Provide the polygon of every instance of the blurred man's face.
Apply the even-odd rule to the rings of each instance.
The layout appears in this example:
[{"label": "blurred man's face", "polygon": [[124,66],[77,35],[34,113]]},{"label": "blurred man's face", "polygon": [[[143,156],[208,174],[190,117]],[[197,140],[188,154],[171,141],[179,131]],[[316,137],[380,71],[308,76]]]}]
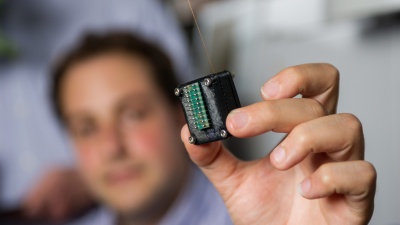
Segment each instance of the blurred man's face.
[{"label": "blurred man's face", "polygon": [[74,65],[67,72],[61,91],[63,112],[66,117],[68,127],[76,147],[81,169],[92,190],[100,199],[120,213],[146,213],[146,210],[153,210],[175,196],[182,183],[187,164],[186,157],[183,152],[179,136],[180,129],[178,108],[170,105],[152,80],[152,73],[147,62],[139,57],[129,56],[122,53],[108,53],[91,58]]}]

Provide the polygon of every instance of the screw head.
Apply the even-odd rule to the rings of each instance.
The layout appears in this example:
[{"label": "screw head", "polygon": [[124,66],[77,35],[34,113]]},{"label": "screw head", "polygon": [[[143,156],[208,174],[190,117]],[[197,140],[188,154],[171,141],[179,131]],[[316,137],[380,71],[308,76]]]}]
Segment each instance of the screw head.
[{"label": "screw head", "polygon": [[189,143],[191,144],[195,144],[196,140],[194,137],[190,136],[189,139]]},{"label": "screw head", "polygon": [[227,138],[228,136],[228,134],[226,130],[221,130],[220,132],[220,136],[223,138]]},{"label": "screw head", "polygon": [[233,79],[235,79],[236,75],[235,72],[230,72]]},{"label": "screw head", "polygon": [[205,78],[204,80],[204,84],[207,86],[211,86],[212,82],[213,81],[209,78]]},{"label": "screw head", "polygon": [[176,96],[180,96],[181,92],[182,91],[178,88],[175,88],[174,91],[174,93]]}]

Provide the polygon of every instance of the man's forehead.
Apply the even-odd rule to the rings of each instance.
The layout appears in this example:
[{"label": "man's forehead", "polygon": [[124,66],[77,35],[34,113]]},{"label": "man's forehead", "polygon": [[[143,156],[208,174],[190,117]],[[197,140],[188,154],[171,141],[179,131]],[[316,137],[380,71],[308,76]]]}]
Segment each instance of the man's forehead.
[{"label": "man's forehead", "polygon": [[105,114],[116,113],[125,107],[130,106],[138,106],[146,104],[154,103],[159,97],[154,93],[145,92],[137,91],[138,92],[133,92],[115,99],[106,104],[102,104],[101,108],[94,105],[84,105],[71,109],[66,114],[67,119],[72,120],[77,119],[75,118],[92,117],[98,115]]}]

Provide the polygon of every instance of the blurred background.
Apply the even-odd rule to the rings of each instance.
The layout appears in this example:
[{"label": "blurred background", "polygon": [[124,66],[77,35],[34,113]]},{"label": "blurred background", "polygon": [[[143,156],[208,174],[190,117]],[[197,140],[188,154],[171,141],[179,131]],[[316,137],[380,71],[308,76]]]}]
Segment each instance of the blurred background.
[{"label": "blurred background", "polygon": [[[378,172],[378,182],[375,211],[371,224],[382,225],[400,224],[400,148],[399,128],[400,124],[400,46],[400,0],[213,0],[191,0],[213,63],[217,71],[227,69],[236,73],[235,81],[242,104],[247,105],[261,100],[259,90],[264,82],[284,68],[292,65],[314,62],[328,62],[336,66],[341,72],[340,98],[338,112],[349,112],[355,114],[363,123],[366,142],[366,159],[374,164]],[[151,25],[138,29],[133,25],[141,22],[147,11],[137,14],[140,10],[117,5],[130,4],[125,2],[111,4],[106,1],[83,1],[96,6],[85,14],[76,7],[79,1],[71,1],[60,5],[60,1],[13,1],[3,1],[5,6],[0,8],[0,92],[8,87],[15,97],[14,114],[21,123],[39,114],[50,117],[48,110],[30,112],[25,108],[38,107],[20,96],[37,94],[45,98],[46,81],[40,76],[34,79],[38,89],[25,94],[23,84],[29,82],[20,77],[16,87],[2,85],[8,78],[1,73],[40,73],[62,49],[66,49],[84,30],[111,27],[132,29],[159,41],[172,56],[182,81],[210,74],[211,70],[186,0],[159,0],[169,13],[163,17],[179,22],[179,26],[165,27],[155,13],[145,18],[152,21]],[[1,110],[9,103],[0,96],[0,200],[3,206],[12,206],[23,195],[27,186],[49,167],[37,163],[37,154],[29,153],[16,156],[12,159],[5,157],[1,152],[11,149],[6,143],[13,139],[10,135],[20,135],[21,129],[26,136],[36,140],[23,139],[24,146],[17,146],[24,150],[33,146],[29,141],[38,142],[41,149],[58,149],[59,154],[49,155],[39,160],[46,160],[69,166],[73,163],[63,134],[53,125],[47,127],[42,124],[36,126],[45,132],[45,138],[38,140],[24,133],[33,131],[25,127],[10,129]],[[252,139],[232,139],[227,143],[238,157],[249,160],[265,156],[282,139],[282,135],[269,133]],[[6,177],[16,172],[30,178],[23,182]],[[15,72],[10,66],[16,57],[24,65]],[[43,5],[50,9],[50,17],[44,17]],[[32,35],[19,35],[23,31],[30,30]],[[61,14],[55,13],[62,8],[68,12]],[[29,49],[29,54],[22,54],[22,49]],[[17,171],[11,163],[21,165]],[[180,34],[171,37],[171,32]],[[44,25],[34,21],[44,21]],[[66,143],[63,148],[58,143]],[[81,5],[80,10],[86,9]]]}]

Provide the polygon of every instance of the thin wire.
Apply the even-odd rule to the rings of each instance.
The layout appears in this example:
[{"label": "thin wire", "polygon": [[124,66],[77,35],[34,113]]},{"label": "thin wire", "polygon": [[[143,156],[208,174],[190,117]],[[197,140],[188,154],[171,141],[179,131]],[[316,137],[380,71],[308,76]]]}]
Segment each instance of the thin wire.
[{"label": "thin wire", "polygon": [[192,14],[197,28],[204,48],[206,54],[210,65],[212,69],[213,73],[215,73],[215,70],[213,65],[205,43],[201,32],[195,15],[191,4],[190,1],[191,0],[187,0]]}]

